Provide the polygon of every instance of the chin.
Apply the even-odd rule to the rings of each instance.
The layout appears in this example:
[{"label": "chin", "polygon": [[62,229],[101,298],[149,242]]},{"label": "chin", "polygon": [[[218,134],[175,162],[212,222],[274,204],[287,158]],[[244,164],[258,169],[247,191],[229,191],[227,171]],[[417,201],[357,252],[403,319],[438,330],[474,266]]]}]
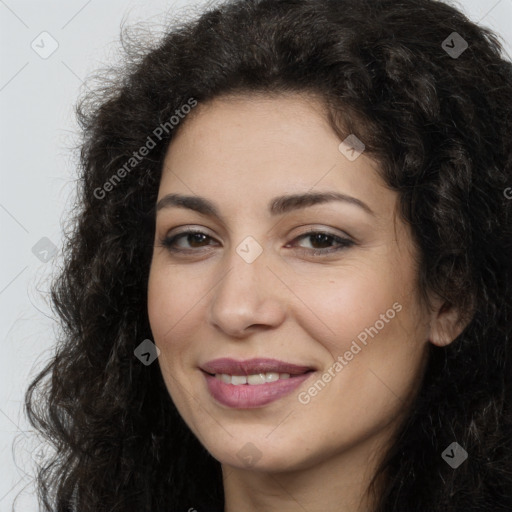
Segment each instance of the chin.
[{"label": "chin", "polygon": [[274,442],[264,438],[268,434],[239,436],[230,438],[229,442],[220,444],[218,441],[207,447],[210,454],[223,465],[254,471],[271,473],[302,470],[313,466],[317,462],[311,452],[298,447],[303,443],[297,439],[290,439],[288,443]]}]

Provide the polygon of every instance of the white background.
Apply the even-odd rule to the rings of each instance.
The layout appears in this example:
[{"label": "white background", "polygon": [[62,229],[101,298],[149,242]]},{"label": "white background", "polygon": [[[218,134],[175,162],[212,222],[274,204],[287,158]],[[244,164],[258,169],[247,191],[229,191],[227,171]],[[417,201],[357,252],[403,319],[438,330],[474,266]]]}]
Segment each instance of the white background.
[{"label": "white background", "polygon": [[[54,322],[47,303],[49,276],[60,263],[59,253],[45,264],[31,250],[41,238],[46,237],[59,249],[61,242],[61,224],[66,218],[66,209],[74,192],[76,153],[72,149],[78,142],[73,107],[84,87],[83,80],[93,71],[116,60],[118,54],[120,25],[122,21],[129,25],[142,21],[154,27],[164,27],[169,16],[193,15],[204,1],[132,0],[63,0],[48,2],[37,0],[0,0],[0,230],[2,243],[0,255],[0,512],[9,512],[17,495],[16,510],[22,512],[38,511],[33,484],[35,460],[32,455],[37,444],[23,412],[24,393],[35,372],[50,358],[55,341]],[[503,38],[507,54],[512,56],[512,0],[462,0],[456,5],[472,19],[492,28]],[[30,45],[45,30],[58,42],[58,49],[46,59],[41,58]],[[50,48],[48,39],[44,48]]]}]

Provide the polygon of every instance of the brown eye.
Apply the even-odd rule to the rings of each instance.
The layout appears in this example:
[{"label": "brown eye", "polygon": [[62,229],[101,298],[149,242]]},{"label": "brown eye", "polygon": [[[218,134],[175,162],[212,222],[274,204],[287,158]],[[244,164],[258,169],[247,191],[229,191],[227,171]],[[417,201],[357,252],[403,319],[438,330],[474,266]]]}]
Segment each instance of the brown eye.
[{"label": "brown eye", "polygon": [[[310,248],[299,246],[299,249],[315,256],[319,256],[340,251],[349,247],[355,244],[352,240],[338,236],[328,232],[316,231],[311,231],[296,238],[293,242],[304,239],[310,242]],[[161,239],[161,244],[171,252],[194,252],[194,249],[200,249],[213,244],[207,242],[214,240],[212,237],[200,231],[187,230],[167,238]],[[186,246],[178,243],[183,240]]]},{"label": "brown eye", "polygon": [[311,248],[307,248],[301,247],[301,249],[315,256],[320,255],[327,254],[339,251],[354,245],[353,241],[347,238],[340,237],[329,232],[315,231],[311,231],[296,238],[294,241],[305,239],[309,239],[310,241]]},{"label": "brown eye", "polygon": [[[199,231],[188,230],[166,238],[161,241],[162,245],[172,252],[187,251],[193,250],[195,248],[201,248],[211,244],[205,244],[206,241],[213,240],[213,238]],[[178,246],[176,242],[183,240],[190,246],[188,247]]]}]

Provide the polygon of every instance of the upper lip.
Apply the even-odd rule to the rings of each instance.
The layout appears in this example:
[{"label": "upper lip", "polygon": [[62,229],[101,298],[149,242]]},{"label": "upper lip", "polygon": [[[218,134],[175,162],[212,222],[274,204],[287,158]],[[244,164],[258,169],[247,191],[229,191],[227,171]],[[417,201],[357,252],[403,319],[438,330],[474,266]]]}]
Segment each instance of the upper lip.
[{"label": "upper lip", "polygon": [[297,375],[302,374],[315,369],[308,366],[298,365],[270,358],[257,358],[245,360],[237,360],[230,358],[220,358],[208,362],[199,367],[206,372],[212,374],[248,375],[271,372],[282,373],[288,373],[292,375]]}]

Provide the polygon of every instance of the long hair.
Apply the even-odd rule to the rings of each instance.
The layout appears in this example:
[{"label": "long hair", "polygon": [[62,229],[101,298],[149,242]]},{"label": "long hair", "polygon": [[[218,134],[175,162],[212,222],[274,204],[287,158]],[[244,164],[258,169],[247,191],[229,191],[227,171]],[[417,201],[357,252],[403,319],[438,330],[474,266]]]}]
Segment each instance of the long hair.
[{"label": "long hair", "polygon": [[[198,441],[180,417],[165,386],[158,364],[143,365],[133,352],[145,339],[152,339],[147,310],[147,282],[153,246],[155,206],[164,156],[170,141],[187,122],[186,115],[176,127],[171,118],[185,112],[184,105],[201,104],[222,95],[312,93],[326,105],[329,122],[342,141],[349,133],[364,141],[367,155],[379,161],[382,178],[398,195],[400,217],[410,225],[420,255],[419,280],[421,292],[434,291],[459,310],[468,323],[462,333],[447,347],[430,347],[425,375],[409,415],[383,458],[378,474],[385,474],[387,484],[375,512],[512,511],[512,346],[511,342],[512,274],[512,69],[496,36],[445,3],[432,0],[233,0],[207,9],[198,17],[170,28],[154,47],[133,42],[121,71],[78,102],[77,113],[82,133],[77,199],[64,242],[64,267],[51,283],[51,298],[61,326],[54,357],[32,382],[26,393],[26,409],[30,422],[56,450],[37,475],[39,500],[51,512],[97,512],[222,511],[224,500],[220,465]],[[465,449],[469,458],[455,470],[444,460],[441,453],[455,441]]]}]

